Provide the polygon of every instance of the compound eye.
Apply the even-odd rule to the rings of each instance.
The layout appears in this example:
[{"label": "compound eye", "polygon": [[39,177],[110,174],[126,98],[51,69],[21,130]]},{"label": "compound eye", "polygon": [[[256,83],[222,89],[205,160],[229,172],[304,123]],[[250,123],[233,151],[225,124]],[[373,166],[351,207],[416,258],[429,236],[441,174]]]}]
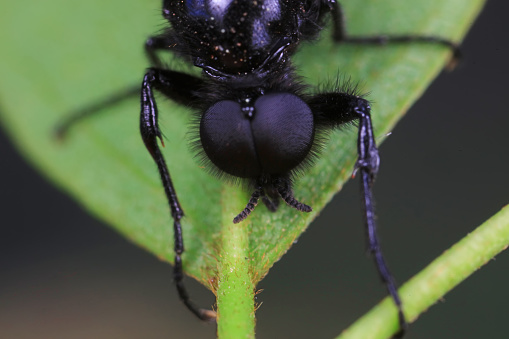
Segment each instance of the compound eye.
[{"label": "compound eye", "polygon": [[216,103],[207,110],[201,119],[200,128],[200,137],[202,145],[208,158],[220,169],[234,176],[246,178],[251,178],[259,176],[261,172],[260,164],[258,163],[250,125],[250,120],[246,118],[239,103],[228,100],[224,100]]},{"label": "compound eye", "polygon": [[275,93],[262,96],[255,101],[255,115],[252,124],[252,132],[254,136],[256,151],[260,162],[264,172],[272,174],[282,174],[287,173],[297,166],[305,159],[309,152],[313,143],[314,135],[314,122],[313,115],[310,108],[302,99],[295,95],[288,93]]}]

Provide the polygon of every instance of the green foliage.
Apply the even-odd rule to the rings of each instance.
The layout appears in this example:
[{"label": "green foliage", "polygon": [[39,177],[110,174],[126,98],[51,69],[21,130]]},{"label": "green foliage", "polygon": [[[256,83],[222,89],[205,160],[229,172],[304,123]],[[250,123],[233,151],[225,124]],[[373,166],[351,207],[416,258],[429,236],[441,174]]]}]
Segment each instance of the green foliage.
[{"label": "green foliage", "polygon": [[[2,4],[0,27],[1,52],[0,75],[1,121],[22,153],[51,180],[78,200],[88,210],[137,244],[170,263],[173,259],[172,230],[169,212],[156,169],[139,136],[138,127],[139,102],[136,97],[75,126],[64,143],[52,138],[53,129],[66,113],[100,99],[117,90],[140,82],[147,63],[144,58],[142,45],[146,38],[161,28],[160,1],[129,2],[119,0],[75,2],[56,0],[51,2],[35,2],[27,6],[19,1]],[[252,289],[289,248],[350,176],[356,157],[356,131],[352,129],[332,133],[323,154],[296,184],[295,194],[298,199],[313,207],[313,213],[303,214],[283,205],[277,213],[269,213],[262,203],[247,221],[232,228],[231,219],[246,205],[248,194],[211,176],[194,158],[188,147],[187,129],[192,111],[160,99],[161,127],[166,136],[164,153],[186,216],[183,222],[186,251],[184,257],[185,271],[219,295],[222,284],[234,273]],[[371,93],[375,131],[380,142],[447,62],[450,54],[446,48],[434,45],[409,45],[378,47],[333,45],[327,32],[323,32],[321,41],[303,47],[294,60],[305,79],[312,84],[334,82],[338,74],[361,84],[362,90]],[[461,39],[483,4],[481,0],[466,2],[459,0],[435,1],[359,0],[344,2],[350,32],[355,34],[392,33],[413,33],[439,35],[457,41]],[[174,67],[196,72],[170,56],[168,63]]]}]

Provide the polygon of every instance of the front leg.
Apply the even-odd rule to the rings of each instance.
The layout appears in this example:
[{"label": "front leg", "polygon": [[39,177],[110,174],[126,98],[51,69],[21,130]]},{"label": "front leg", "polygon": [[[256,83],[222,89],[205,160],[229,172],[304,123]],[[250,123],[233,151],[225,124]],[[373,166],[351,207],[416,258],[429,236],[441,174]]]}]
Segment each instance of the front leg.
[{"label": "front leg", "polygon": [[365,100],[360,100],[354,109],[355,114],[357,115],[359,120],[358,137],[358,159],[354,171],[354,175],[358,170],[363,169],[369,176],[370,185],[373,183],[379,168],[380,159],[379,156],[375,141],[370,113],[370,104]]},{"label": "front leg", "polygon": [[356,121],[358,122],[358,159],[354,170],[354,174],[360,169],[365,169],[369,174],[371,183],[373,182],[378,171],[380,161],[374,136],[370,112],[371,108],[369,102],[360,96],[353,93],[348,93],[335,92],[319,94],[311,98],[308,102],[311,109],[314,113],[316,123],[318,128],[337,128],[343,125]]},{"label": "front leg", "polygon": [[385,260],[382,254],[378,239],[375,210],[372,189],[373,184],[379,169],[380,159],[375,141],[370,113],[370,104],[365,100],[359,100],[354,109],[359,118],[358,141],[358,159],[355,166],[354,175],[359,170],[361,174],[361,188],[365,222],[370,252],[373,256],[381,278],[398,309],[398,317],[400,325],[400,330],[396,335],[399,339],[403,336],[408,325],[402,309],[402,303],[393,277],[389,270]]},{"label": "front leg", "polygon": [[380,276],[393,300],[398,310],[398,314],[401,331],[398,335],[402,336],[408,324],[403,313],[401,300],[398,293],[396,285],[382,254],[378,240],[374,202],[372,188],[379,166],[380,160],[374,136],[370,112],[371,108],[368,101],[357,95],[345,93],[322,93],[311,98],[308,103],[314,113],[316,122],[318,128],[335,128],[355,120],[358,120],[358,159],[355,166],[354,172],[360,172],[363,210],[369,250],[373,256]]},{"label": "front leg", "polygon": [[[173,274],[179,296],[182,301],[192,313],[202,320],[207,321],[214,321],[216,317],[215,311],[198,308],[190,299],[183,282],[182,255],[184,251],[184,246],[181,223],[180,222],[184,215],[182,208],[179,202],[164,158],[158,145],[157,139],[159,138],[164,147],[161,133],[158,124],[158,111],[152,90],[156,89],[168,96],[182,102],[189,102],[193,97],[193,91],[197,89],[191,84],[200,82],[199,79],[190,76],[183,73],[151,68],[145,75],[142,85],[141,92],[141,104],[140,127],[141,135],[147,149],[156,163],[170,208],[173,220],[175,261]],[[189,80],[192,78],[194,81],[179,83],[183,80]]]}]

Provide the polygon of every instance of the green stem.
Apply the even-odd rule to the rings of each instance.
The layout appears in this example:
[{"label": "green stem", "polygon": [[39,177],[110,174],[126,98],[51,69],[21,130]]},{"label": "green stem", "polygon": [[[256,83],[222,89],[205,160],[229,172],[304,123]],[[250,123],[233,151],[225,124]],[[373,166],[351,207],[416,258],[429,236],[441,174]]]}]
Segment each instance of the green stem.
[{"label": "green stem", "polygon": [[[218,265],[219,267],[217,289],[216,294],[217,298],[218,324],[218,338],[225,339],[254,338],[255,316],[254,293],[255,289],[249,269],[249,260],[248,256],[249,242],[248,236],[250,227],[250,223],[245,221],[239,224],[232,224],[233,215],[229,213],[222,213],[226,220],[223,220],[222,239],[222,245]],[[240,211],[238,204],[228,202],[240,199],[231,199],[232,195],[238,194],[233,190],[228,190],[228,192],[223,192],[223,197],[228,196],[230,199],[223,199],[224,203],[223,207],[225,211]]]},{"label": "green stem", "polygon": [[[415,321],[418,316],[438,301],[449,291],[509,246],[509,206],[507,206],[453,246],[405,284],[401,288],[399,292],[402,298],[405,314],[410,323]],[[398,331],[398,324],[396,308],[389,298],[385,299],[341,334],[337,339],[371,338],[376,339],[389,338]]]}]

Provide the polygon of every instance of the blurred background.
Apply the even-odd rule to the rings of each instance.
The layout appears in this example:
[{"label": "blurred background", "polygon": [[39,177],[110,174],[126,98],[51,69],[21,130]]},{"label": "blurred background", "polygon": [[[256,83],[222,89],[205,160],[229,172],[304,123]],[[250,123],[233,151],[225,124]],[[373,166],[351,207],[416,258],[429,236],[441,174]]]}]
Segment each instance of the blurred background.
[{"label": "blurred background", "polygon": [[[74,202],[47,182],[19,156],[0,130],[0,203],[2,213],[0,231],[0,338],[215,338],[215,326],[199,323],[180,303],[171,282],[171,267],[130,243],[108,227],[93,219]],[[509,52],[506,21],[509,6],[508,2],[491,0],[463,43],[464,60],[454,72],[441,74],[421,99],[410,110],[381,148],[382,166],[375,189],[383,250],[395,277],[402,284],[445,250],[509,202],[509,134],[509,112],[506,101]],[[278,262],[259,286],[263,291],[257,298],[263,304],[257,313],[257,338],[332,338],[385,296],[385,290],[378,277],[372,261],[365,253],[365,242],[359,207],[358,182],[350,182],[300,238],[297,244]],[[502,253],[425,313],[410,328],[408,338],[497,338],[506,336],[509,295],[509,253]],[[203,305],[214,303],[213,294],[187,278],[194,299]]]}]

